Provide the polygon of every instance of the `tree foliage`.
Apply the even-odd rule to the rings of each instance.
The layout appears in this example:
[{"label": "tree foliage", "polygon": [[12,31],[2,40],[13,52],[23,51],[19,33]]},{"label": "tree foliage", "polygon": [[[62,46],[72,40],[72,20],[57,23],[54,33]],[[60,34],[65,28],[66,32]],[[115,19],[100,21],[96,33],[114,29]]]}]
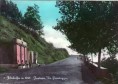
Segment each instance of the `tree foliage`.
[{"label": "tree foliage", "polygon": [[22,15],[18,8],[16,4],[15,4],[11,1],[4,0],[0,0],[0,11],[1,13],[0,14],[6,17],[10,20],[15,22],[16,21],[21,22],[22,20]]},{"label": "tree foliage", "polygon": [[36,5],[35,4],[32,8],[32,6],[28,6],[27,11],[24,15],[24,18],[23,23],[28,26],[28,27],[33,29],[36,30],[41,30],[43,26],[42,27],[42,22],[41,22],[39,14],[38,15],[39,11],[38,12],[39,7]]},{"label": "tree foliage", "polygon": [[115,46],[116,49],[116,43],[118,43],[118,40],[115,38],[118,36],[116,32],[116,27],[114,26],[116,19],[117,13],[115,9],[114,11],[114,7],[116,7],[113,2],[102,2],[104,1],[99,2],[81,1],[57,1],[57,2],[56,6],[59,8],[60,12],[62,15],[61,20],[57,20],[58,22],[56,27],[55,25],[55,29],[59,30],[65,34],[70,42],[71,42],[71,46],[70,47],[74,49],[80,53],[84,54],[94,53],[98,53],[99,60],[98,61],[99,66],[100,64],[101,50],[105,48],[105,47],[109,47],[111,50],[111,47]]}]

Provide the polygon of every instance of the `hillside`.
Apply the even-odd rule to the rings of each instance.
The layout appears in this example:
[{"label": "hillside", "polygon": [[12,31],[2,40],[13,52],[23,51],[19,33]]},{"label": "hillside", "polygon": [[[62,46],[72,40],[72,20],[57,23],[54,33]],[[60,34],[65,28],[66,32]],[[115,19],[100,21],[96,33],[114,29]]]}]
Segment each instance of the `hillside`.
[{"label": "hillside", "polygon": [[21,28],[18,26],[17,26],[6,19],[5,17],[1,16],[0,17],[0,44],[8,42],[6,43],[8,43],[14,39],[12,38],[24,38],[22,39],[28,43],[28,49],[30,50],[37,51],[39,56],[38,57],[38,63],[42,64],[46,64],[51,63],[55,61],[63,59],[69,56],[68,55],[68,54],[66,50],[64,49],[59,49],[55,48],[52,44],[45,41],[44,38],[40,37],[37,38],[39,39],[37,39],[32,36],[32,34],[26,32]]}]

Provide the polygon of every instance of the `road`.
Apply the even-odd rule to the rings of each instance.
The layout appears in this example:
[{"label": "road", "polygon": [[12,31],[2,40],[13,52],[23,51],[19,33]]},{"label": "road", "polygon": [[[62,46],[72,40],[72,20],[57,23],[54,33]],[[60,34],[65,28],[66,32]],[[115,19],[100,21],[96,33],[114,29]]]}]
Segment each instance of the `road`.
[{"label": "road", "polygon": [[32,69],[24,69],[12,71],[6,73],[0,74],[0,84],[88,84],[83,82],[85,81],[82,80],[81,66],[83,63],[80,59],[75,56],[72,56],[70,57],[60,61],[58,61],[54,63],[44,66],[31,68]]}]

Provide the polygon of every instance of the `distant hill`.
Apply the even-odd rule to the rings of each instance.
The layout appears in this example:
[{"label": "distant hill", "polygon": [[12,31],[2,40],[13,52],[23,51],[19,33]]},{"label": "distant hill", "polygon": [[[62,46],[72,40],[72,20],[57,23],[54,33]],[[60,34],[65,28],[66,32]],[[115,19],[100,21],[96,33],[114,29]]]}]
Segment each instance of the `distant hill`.
[{"label": "distant hill", "polygon": [[23,30],[24,29],[19,27],[21,26],[16,25],[12,22],[11,22],[4,17],[2,16],[0,16],[0,44],[5,43],[7,43],[13,40],[13,38],[24,38],[22,39],[28,43],[28,49],[30,50],[37,51],[39,56],[38,57],[38,63],[42,64],[46,64],[51,63],[55,61],[63,59],[69,56],[67,51],[65,50],[67,49],[59,48],[61,49],[56,48],[50,43],[46,42],[45,39],[39,36],[38,38],[33,37],[33,35]]}]

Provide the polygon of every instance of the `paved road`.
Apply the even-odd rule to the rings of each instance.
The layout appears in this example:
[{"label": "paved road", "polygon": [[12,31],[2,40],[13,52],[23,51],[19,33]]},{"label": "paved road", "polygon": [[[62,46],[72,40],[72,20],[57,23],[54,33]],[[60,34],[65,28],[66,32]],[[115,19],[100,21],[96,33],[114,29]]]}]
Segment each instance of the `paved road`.
[{"label": "paved road", "polygon": [[32,68],[30,69],[17,70],[9,72],[10,73],[6,73],[0,74],[0,84],[86,84],[88,83],[84,83],[82,79],[82,75],[81,70],[82,61],[75,56],[73,56],[68,58],[67,58],[63,60],[50,64],[45,66]]}]

